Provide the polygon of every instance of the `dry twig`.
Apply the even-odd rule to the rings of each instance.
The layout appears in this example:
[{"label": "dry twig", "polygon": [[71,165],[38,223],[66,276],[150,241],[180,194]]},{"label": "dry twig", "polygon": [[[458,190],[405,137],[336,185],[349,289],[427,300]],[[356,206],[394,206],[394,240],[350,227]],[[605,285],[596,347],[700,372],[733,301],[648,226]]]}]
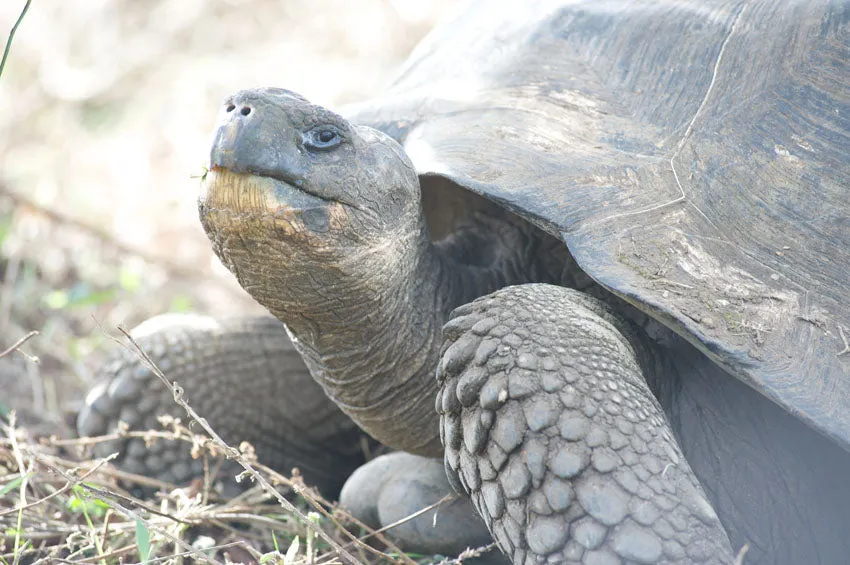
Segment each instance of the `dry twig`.
[{"label": "dry twig", "polygon": [[190,280],[195,280],[204,276],[201,272],[177,263],[165,257],[154,255],[143,249],[126,244],[120,241],[107,231],[82,220],[46,207],[42,206],[8,187],[0,180],[0,194],[9,199],[17,206],[29,209],[46,218],[51,222],[55,224],[70,226],[93,237],[126,255],[136,256],[153,265],[158,265],[173,275]]},{"label": "dry twig", "polygon": [[164,383],[172,390],[175,402],[185,410],[188,416],[202,428],[229,459],[232,459],[245,469],[245,473],[249,476],[267,492],[273,496],[283,508],[300,518],[311,530],[329,544],[338,555],[353,564],[361,564],[358,560],[325,532],[314,524],[296,507],[278,492],[254,467],[252,462],[239,450],[228,445],[215,431],[204,418],[200,417],[194,410],[182,397],[183,391],[177,383],[172,383],[157,366],[146,352],[142,349],[125,328],[119,326],[119,330],[133,346],[137,354],[147,367]]},{"label": "dry twig", "polygon": [[19,349],[26,342],[33,337],[40,334],[37,330],[33,330],[21,338],[8,348],[0,353],[0,358],[4,357]]}]

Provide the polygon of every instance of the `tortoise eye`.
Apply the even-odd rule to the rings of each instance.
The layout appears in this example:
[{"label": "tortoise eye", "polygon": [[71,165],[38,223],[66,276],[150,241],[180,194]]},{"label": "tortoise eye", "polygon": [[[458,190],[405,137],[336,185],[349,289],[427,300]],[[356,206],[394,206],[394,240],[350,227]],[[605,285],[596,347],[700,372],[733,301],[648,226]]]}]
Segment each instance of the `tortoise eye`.
[{"label": "tortoise eye", "polygon": [[304,145],[308,148],[316,150],[326,150],[338,146],[342,141],[342,137],[336,129],[330,126],[321,126],[306,133],[304,137]]}]

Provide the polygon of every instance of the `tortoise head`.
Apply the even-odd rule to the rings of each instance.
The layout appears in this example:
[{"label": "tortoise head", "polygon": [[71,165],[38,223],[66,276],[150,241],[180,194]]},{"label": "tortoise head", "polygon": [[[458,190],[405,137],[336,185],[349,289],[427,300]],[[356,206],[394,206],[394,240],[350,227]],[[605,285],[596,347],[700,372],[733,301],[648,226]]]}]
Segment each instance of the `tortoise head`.
[{"label": "tortoise head", "polygon": [[340,116],[284,89],[265,88],[241,91],[225,99],[220,112],[199,203],[200,218],[218,256],[259,302],[276,311],[251,289],[266,285],[278,292],[283,288],[339,284],[338,277],[366,275],[362,270],[376,268],[376,262],[391,268],[403,258],[402,245],[409,244],[409,237],[418,237],[423,230],[418,179],[414,168],[401,147],[386,135],[367,127],[352,125]]}]

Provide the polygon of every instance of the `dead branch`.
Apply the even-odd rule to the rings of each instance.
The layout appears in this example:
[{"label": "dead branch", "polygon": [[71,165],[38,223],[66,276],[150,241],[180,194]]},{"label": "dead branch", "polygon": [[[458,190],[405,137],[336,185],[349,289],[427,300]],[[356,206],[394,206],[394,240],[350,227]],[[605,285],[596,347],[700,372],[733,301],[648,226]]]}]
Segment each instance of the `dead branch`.
[{"label": "dead branch", "polygon": [[63,494],[79,483],[83,481],[96,472],[106,463],[115,457],[115,453],[106,458],[100,460],[86,472],[73,482],[67,482],[59,489],[39,499],[21,506],[12,508],[6,510],[0,511],[0,517],[29,509],[44,503],[51,499]]},{"label": "dead branch", "polygon": [[183,391],[176,382],[172,383],[157,366],[146,352],[138,344],[126,329],[120,326],[119,330],[132,345],[136,353],[145,364],[173,393],[175,402],[185,410],[188,416],[202,428],[229,459],[236,461],[254,481],[275,498],[283,508],[300,518],[310,529],[332,547],[339,557],[344,557],[350,564],[363,565],[359,561],[319,527],[313,523],[296,507],[276,490],[254,467],[251,461],[241,452],[226,443],[209,424],[206,419],[199,416],[194,410],[182,397]]},{"label": "dead branch", "polygon": [[[29,332],[29,333],[22,337],[11,346],[2,352],[0,352],[0,358],[2,358],[17,350],[25,343],[34,336],[39,335],[39,333],[36,329]],[[29,356],[26,357],[30,358]]]},{"label": "dead branch", "polygon": [[30,209],[55,224],[68,225],[97,239],[123,254],[136,256],[153,265],[158,265],[173,275],[190,280],[194,280],[204,277],[203,273],[174,262],[168,258],[152,254],[143,249],[123,243],[106,230],[90,224],[82,220],[46,207],[37,203],[9,188],[0,180],[0,195],[4,196],[13,202],[16,206]]}]

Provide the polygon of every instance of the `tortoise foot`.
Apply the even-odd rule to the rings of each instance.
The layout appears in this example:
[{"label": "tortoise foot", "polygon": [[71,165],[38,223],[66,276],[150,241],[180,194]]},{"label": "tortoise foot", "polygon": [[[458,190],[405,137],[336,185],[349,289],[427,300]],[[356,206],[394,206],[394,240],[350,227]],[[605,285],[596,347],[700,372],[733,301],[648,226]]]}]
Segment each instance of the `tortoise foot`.
[{"label": "tortoise foot", "polygon": [[[455,556],[469,547],[474,548],[492,544],[492,539],[481,519],[465,497],[459,497],[451,488],[440,460],[421,457],[402,452],[395,452],[373,459],[354,472],[341,491],[340,504],[356,518],[375,529],[388,526],[440,501],[446,495],[454,498],[419,516],[390,529],[387,534],[402,550],[420,553]],[[499,553],[491,550],[476,563],[508,563]]]}]

